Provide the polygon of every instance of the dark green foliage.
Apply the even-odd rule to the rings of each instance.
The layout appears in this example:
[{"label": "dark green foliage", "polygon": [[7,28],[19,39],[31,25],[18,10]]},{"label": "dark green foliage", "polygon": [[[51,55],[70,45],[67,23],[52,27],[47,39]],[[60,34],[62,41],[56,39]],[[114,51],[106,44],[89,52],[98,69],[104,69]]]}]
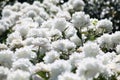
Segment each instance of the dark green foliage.
[{"label": "dark green foliage", "polygon": [[24,3],[22,2],[27,2],[31,4],[35,1],[38,1],[43,2],[43,0],[18,0],[18,2]]},{"label": "dark green foliage", "polygon": [[41,71],[36,73],[44,79],[44,80],[48,80],[49,78],[49,73],[44,71]]},{"label": "dark green foliage", "polygon": [[[93,3],[90,3],[90,0],[83,0],[85,3],[86,4],[84,10],[87,14],[89,14],[91,18],[95,18],[100,19],[106,18],[110,19],[113,23],[113,32],[118,31],[116,30],[120,30],[120,25],[119,27],[120,23],[120,1],[118,0],[93,0]],[[101,16],[102,13],[105,8],[105,12],[106,11],[108,12],[104,13],[104,16]]]},{"label": "dark green foliage", "polygon": [[95,78],[92,80],[117,80],[115,75],[113,75],[110,77],[105,77],[104,75],[100,74],[97,79]]},{"label": "dark green foliage", "polygon": [[1,36],[0,34],[0,43],[5,43],[8,36],[8,34],[9,34],[13,31],[10,29],[8,30],[7,30],[3,33],[2,34]]}]

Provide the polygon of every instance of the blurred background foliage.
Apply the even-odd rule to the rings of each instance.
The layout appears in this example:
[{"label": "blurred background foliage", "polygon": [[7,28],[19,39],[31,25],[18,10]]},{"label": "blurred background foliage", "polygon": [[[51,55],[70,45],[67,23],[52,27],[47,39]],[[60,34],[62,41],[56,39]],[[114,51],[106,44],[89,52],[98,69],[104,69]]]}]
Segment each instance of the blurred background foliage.
[{"label": "blurred background foliage", "polygon": [[113,32],[120,30],[120,0],[83,0],[85,3],[86,4],[84,10],[86,13],[90,15],[90,17],[99,19],[103,19],[106,18],[112,21],[113,23]]},{"label": "blurred background foliage", "polygon": [[[85,3],[86,4],[84,9],[85,13],[89,14],[91,18],[103,19],[105,18],[110,19],[113,23],[113,32],[118,31],[120,31],[120,0],[83,0]],[[0,18],[1,16],[1,12],[4,7],[4,6],[10,4],[8,5],[12,5],[17,1],[18,1],[22,3],[24,2],[28,2],[28,3],[32,4],[35,0],[0,0]],[[42,2],[44,0],[36,0]],[[69,0],[63,0],[66,2]]]}]

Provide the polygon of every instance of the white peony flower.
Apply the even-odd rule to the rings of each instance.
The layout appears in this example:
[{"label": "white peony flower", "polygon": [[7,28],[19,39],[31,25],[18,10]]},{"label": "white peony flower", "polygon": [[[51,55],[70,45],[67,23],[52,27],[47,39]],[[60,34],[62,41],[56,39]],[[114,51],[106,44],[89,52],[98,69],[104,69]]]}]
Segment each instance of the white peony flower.
[{"label": "white peony flower", "polygon": [[10,23],[13,24],[8,27],[13,27],[13,25],[17,23],[15,22],[20,19],[19,18],[21,14],[22,13],[13,12],[9,17],[3,18],[4,20],[9,21],[9,25]]},{"label": "white peony flower", "polygon": [[73,12],[74,10],[73,11],[73,6],[68,0],[68,2],[63,4],[62,7],[64,11]]},{"label": "white peony flower", "polygon": [[58,80],[86,80],[82,78],[81,78],[77,75],[73,73],[69,72],[66,72],[62,74],[63,75],[58,76]]},{"label": "white peony flower", "polygon": [[104,71],[104,67],[102,63],[96,59],[92,58],[86,58],[81,61],[80,62],[78,65],[79,65],[76,71],[76,74],[80,76],[85,76],[85,77],[87,80],[92,79],[97,75],[103,72]]},{"label": "white peony flower", "polygon": [[64,45],[65,43],[65,48],[69,51],[70,50],[74,50],[76,47],[76,45],[72,42],[70,40],[66,39],[67,40],[63,40]]},{"label": "white peony flower", "polygon": [[36,38],[39,37],[43,37],[43,38],[47,36],[46,34],[47,30],[45,29],[40,29],[35,28],[31,29],[28,31],[27,38],[32,37]]},{"label": "white peony flower", "polygon": [[43,22],[41,26],[41,28],[46,28],[50,30],[51,28],[52,30],[53,24],[53,19],[49,19],[49,20]]},{"label": "white peony flower", "polygon": [[80,11],[84,9],[85,4],[83,0],[69,0],[70,4],[72,5],[74,10],[76,11]]},{"label": "white peony flower", "polygon": [[76,45],[74,43],[67,39],[62,39],[64,40],[59,40],[52,42],[52,46],[55,50],[60,51],[67,51],[72,50],[76,48]]},{"label": "white peony flower", "polygon": [[117,44],[116,49],[117,54],[120,54],[120,45],[118,45]]},{"label": "white peony flower", "polygon": [[34,1],[33,4],[34,5],[38,7],[41,7],[43,5],[39,2],[41,1]]},{"label": "white peony flower", "polygon": [[107,34],[104,34],[96,40],[99,44],[101,48],[105,48],[104,47],[108,49],[112,48],[113,47],[113,43],[111,39],[112,39],[111,35]]},{"label": "white peony flower", "polygon": [[34,44],[32,43],[35,38],[31,37],[30,38],[26,38],[23,42],[24,45],[28,46]]},{"label": "white peony flower", "polygon": [[86,42],[88,43],[84,44],[83,49],[83,51],[86,57],[95,57],[100,53],[100,49],[97,43],[91,42]]},{"label": "white peony flower", "polygon": [[25,2],[21,5],[20,9],[24,9],[30,6],[30,4],[26,2]]},{"label": "white peony flower", "polygon": [[116,57],[116,53],[115,52],[109,53],[111,52],[107,52],[107,53],[100,55],[97,56],[97,59],[103,63],[105,65],[106,65],[112,62],[112,60]]},{"label": "white peony flower", "polygon": [[[21,24],[19,24],[15,26],[16,28],[14,29],[20,33],[22,37],[26,37],[27,34],[30,29],[30,27],[25,23]],[[29,22],[28,21],[28,23],[29,23]]]},{"label": "white peony flower", "polygon": [[29,47],[22,47],[24,48],[17,49],[15,53],[15,55],[18,59],[23,58],[32,59],[37,57],[36,53],[32,51],[33,50]]},{"label": "white peony flower", "polygon": [[9,44],[15,39],[21,39],[22,41],[22,38],[19,32],[17,31],[16,31],[12,33],[8,36],[7,40],[7,44]]},{"label": "white peony flower", "polygon": [[116,55],[113,59],[106,67],[110,67],[108,69],[112,70],[113,72],[118,73],[120,72],[120,55]]},{"label": "white peony flower", "polygon": [[49,19],[50,14],[49,16],[45,10],[41,10],[39,14],[41,18],[43,18],[45,20]]},{"label": "white peony flower", "polygon": [[12,7],[11,5],[7,5],[3,8],[6,9],[10,9],[11,11]]},{"label": "white peony flower", "polygon": [[65,20],[70,20],[71,18],[71,16],[69,12],[67,11],[59,11],[56,15],[56,17],[63,18],[67,19]]},{"label": "white peony flower", "polygon": [[22,4],[19,2],[17,2],[12,6],[12,10],[17,12],[18,10],[19,12]]},{"label": "white peony flower", "polygon": [[84,27],[88,27],[90,24],[90,19],[89,15],[87,15],[83,12],[75,12],[72,16],[72,22],[74,26],[75,27],[79,29],[83,28]]},{"label": "white peony flower", "polygon": [[63,18],[56,18],[55,20],[54,18],[54,23],[53,24],[55,29],[57,29],[61,31],[62,32],[68,27],[66,26],[67,24],[66,20]]},{"label": "white peony flower", "polygon": [[25,71],[19,70],[15,70],[17,71],[14,71],[9,74],[8,75],[7,80],[30,80],[30,73]]},{"label": "white peony flower", "polygon": [[62,32],[60,30],[56,29],[51,29],[48,33],[48,37],[49,35],[52,39],[53,37],[53,40],[56,40],[62,37]]},{"label": "white peony flower", "polygon": [[51,3],[50,8],[50,14],[51,12],[50,16],[53,17],[57,14],[55,13],[58,13],[60,10],[60,8],[55,5],[52,5]]},{"label": "white peony flower", "polygon": [[1,66],[0,67],[0,79],[2,80],[6,80],[7,76],[9,73],[10,72],[8,68]]},{"label": "white peony flower", "polygon": [[26,14],[27,16],[33,18],[37,16],[37,13],[35,11],[31,10],[29,10]]},{"label": "white peony flower", "polygon": [[6,30],[8,29],[14,24],[10,18],[4,18],[6,19],[1,19],[0,22],[1,29],[1,33]]},{"label": "white peony flower", "polygon": [[83,53],[79,53],[75,52],[73,53],[69,56],[69,60],[68,60],[71,64],[73,69],[74,68],[77,66],[78,61],[80,61],[85,57]]},{"label": "white peony flower", "polygon": [[46,52],[46,54],[44,58],[43,59],[45,63],[53,63],[55,60],[59,59],[60,55],[61,54],[56,51],[53,50],[49,52]]},{"label": "white peony flower", "polygon": [[20,39],[16,39],[12,40],[12,42],[10,44],[10,48],[13,49],[23,47],[23,41]]},{"label": "white peony flower", "polygon": [[[24,27],[34,28],[38,27],[38,24],[37,23],[33,21],[33,19],[29,17],[24,17],[26,18],[20,18],[16,23],[16,24],[13,29],[16,29],[17,27],[26,26]],[[29,24],[28,25],[28,23],[29,23]]]},{"label": "white peony flower", "polygon": [[120,54],[116,55],[114,55],[111,60],[112,60],[112,62],[116,63],[120,63]]},{"label": "white peony flower", "polygon": [[58,80],[58,76],[65,72],[70,72],[71,68],[70,62],[69,64],[67,61],[63,60],[56,60],[54,63],[50,64],[50,73],[51,77],[50,75],[50,80]]},{"label": "white peony flower", "polygon": [[111,35],[112,44],[113,42],[115,46],[116,45],[120,43],[120,31],[117,31]]},{"label": "white peony flower", "polygon": [[106,30],[107,32],[111,32],[113,28],[112,26],[112,22],[111,21],[106,19],[103,19],[99,21],[98,22],[96,26],[98,28],[102,28]]},{"label": "white peony flower", "polygon": [[44,21],[44,19],[40,18],[42,17],[37,16],[35,18],[34,16],[35,23],[36,21],[39,25],[43,25],[42,24]]},{"label": "white peony flower", "polygon": [[30,71],[33,73],[38,73],[36,72],[42,71],[49,72],[50,70],[50,66],[49,65],[51,64],[46,64],[42,62],[38,63],[36,63],[36,65],[32,67],[30,67]]},{"label": "white peony flower", "polygon": [[0,50],[6,50],[8,48],[6,44],[2,43],[2,45],[0,42]]},{"label": "white peony flower", "polygon": [[3,9],[2,13],[2,17],[5,18],[6,18],[10,17],[13,13],[13,11],[9,9]]},{"label": "white peony flower", "polygon": [[[34,13],[38,15],[40,10],[39,10],[37,6],[33,5],[29,5],[27,6],[22,9],[21,8],[21,12],[25,13],[23,15],[23,17],[30,17],[34,16]],[[30,16],[26,16],[26,15],[30,10],[31,11],[32,11],[32,15],[31,12],[30,13]]]},{"label": "white peony flower", "polygon": [[4,66],[10,68],[12,64],[15,59],[14,53],[12,51],[8,50],[3,50],[1,51],[0,52],[0,62],[1,66]]},{"label": "white peony flower", "polygon": [[29,71],[29,68],[34,65],[28,60],[30,59],[26,59],[22,58],[21,59],[17,59],[19,60],[13,62],[12,67],[12,69],[17,70],[18,69],[26,71]]},{"label": "white peony flower", "polygon": [[50,41],[48,39],[44,38],[35,38],[32,42],[33,45],[37,46],[44,47],[50,44]]}]

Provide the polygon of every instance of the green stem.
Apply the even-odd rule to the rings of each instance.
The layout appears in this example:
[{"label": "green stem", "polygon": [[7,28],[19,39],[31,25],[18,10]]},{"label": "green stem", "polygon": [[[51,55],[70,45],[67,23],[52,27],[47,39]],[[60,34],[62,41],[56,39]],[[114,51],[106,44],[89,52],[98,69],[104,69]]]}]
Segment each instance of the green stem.
[{"label": "green stem", "polygon": [[81,29],[77,29],[76,27],[77,33],[78,38],[79,37],[81,41],[81,45],[83,46],[83,41],[82,36]]},{"label": "green stem", "polygon": [[37,62],[40,62],[40,46],[38,46],[37,57]]},{"label": "green stem", "polygon": [[65,34],[63,30],[62,35],[63,37],[61,38],[65,39]]}]

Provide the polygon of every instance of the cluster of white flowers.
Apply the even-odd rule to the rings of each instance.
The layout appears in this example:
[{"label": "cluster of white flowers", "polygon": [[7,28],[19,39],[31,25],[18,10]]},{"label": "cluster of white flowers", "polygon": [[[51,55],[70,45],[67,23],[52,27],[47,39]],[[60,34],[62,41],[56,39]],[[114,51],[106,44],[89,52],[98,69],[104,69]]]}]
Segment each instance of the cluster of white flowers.
[{"label": "cluster of white flowers", "polygon": [[[106,80],[109,80],[110,77],[115,76],[119,79],[120,67],[120,32],[111,33],[112,31],[112,22],[106,19],[99,20],[90,18],[90,16],[83,11],[85,4],[82,0],[70,0],[64,3],[63,0],[45,0],[41,3],[35,0],[33,4],[24,3],[22,4],[18,2],[12,6],[8,5],[3,9],[2,13],[2,17],[0,21],[0,36],[4,34],[8,30],[7,37],[4,41],[1,41],[0,46],[0,80],[91,80],[99,78],[103,75],[102,77],[106,78]],[[0,37],[3,38],[4,36]]]}]

